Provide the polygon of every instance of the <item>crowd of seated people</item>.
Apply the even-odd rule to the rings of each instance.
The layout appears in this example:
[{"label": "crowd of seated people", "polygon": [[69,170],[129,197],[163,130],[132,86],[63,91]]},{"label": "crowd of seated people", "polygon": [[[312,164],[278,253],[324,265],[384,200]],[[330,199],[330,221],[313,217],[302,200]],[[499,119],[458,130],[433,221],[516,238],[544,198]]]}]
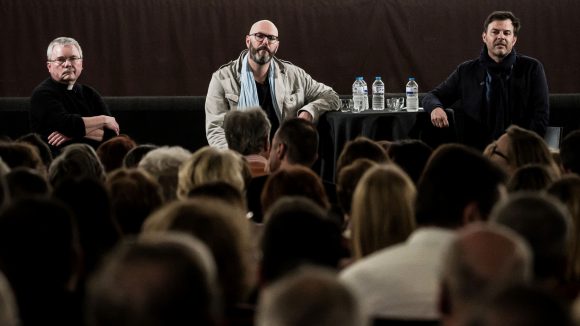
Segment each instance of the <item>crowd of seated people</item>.
[{"label": "crowd of seated people", "polygon": [[[514,125],[482,152],[459,144],[445,144],[433,149],[416,139],[381,143],[360,136],[346,144],[337,162],[336,185],[323,181],[311,167],[316,159],[318,136],[311,122],[294,118],[281,124],[270,143],[267,136],[271,130],[260,111],[250,110],[226,117],[226,137],[252,137],[225,150],[206,146],[192,153],[184,148],[137,143],[124,134],[102,143],[96,150],[85,144],[70,144],[56,155],[33,133],[16,140],[0,140],[0,325],[25,326],[56,323],[62,325],[210,325],[217,326],[274,325],[572,325],[580,315],[580,239],[580,131],[572,132],[564,139],[557,157],[537,135]],[[233,123],[261,126],[256,134],[232,133],[229,126]]]}]

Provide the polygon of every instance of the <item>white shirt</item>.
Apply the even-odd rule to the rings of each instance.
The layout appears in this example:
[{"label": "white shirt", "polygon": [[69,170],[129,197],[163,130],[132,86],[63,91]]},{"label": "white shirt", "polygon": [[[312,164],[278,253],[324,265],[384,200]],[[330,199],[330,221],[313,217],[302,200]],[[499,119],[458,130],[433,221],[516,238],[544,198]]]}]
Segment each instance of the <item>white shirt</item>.
[{"label": "white shirt", "polygon": [[439,293],[440,275],[445,252],[456,234],[453,230],[431,227],[425,227],[414,231],[405,242],[381,250],[356,262],[341,272],[340,278],[357,296],[365,312],[371,317],[406,319],[439,319],[439,314],[437,310],[437,302]]}]

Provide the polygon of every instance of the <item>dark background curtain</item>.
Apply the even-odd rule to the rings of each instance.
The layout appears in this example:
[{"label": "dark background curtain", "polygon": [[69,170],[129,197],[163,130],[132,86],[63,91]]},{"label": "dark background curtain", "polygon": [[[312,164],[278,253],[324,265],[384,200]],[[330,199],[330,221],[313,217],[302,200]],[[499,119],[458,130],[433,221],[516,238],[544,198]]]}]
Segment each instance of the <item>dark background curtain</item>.
[{"label": "dark background curtain", "polygon": [[517,51],[535,57],[544,63],[551,93],[567,93],[580,92],[580,43],[577,35],[580,30],[580,1],[576,0],[319,0],[52,0],[0,0],[0,29],[2,34],[0,56],[0,96],[29,96],[33,88],[48,75],[46,68],[46,48],[51,40],[59,36],[69,36],[79,40],[84,52],[84,69],[80,82],[91,85],[105,96],[205,95],[211,75],[219,66],[237,57],[240,51],[245,48],[244,38],[252,23],[260,19],[270,19],[278,26],[281,40],[278,56],[303,68],[316,79],[333,87],[341,94],[349,94],[354,77],[362,74],[369,85],[377,74],[383,77],[387,92],[402,92],[408,76],[417,78],[421,92],[428,91],[446,78],[459,63],[478,56],[482,44],[481,37],[483,21],[492,10],[512,10],[523,22],[516,47]]}]

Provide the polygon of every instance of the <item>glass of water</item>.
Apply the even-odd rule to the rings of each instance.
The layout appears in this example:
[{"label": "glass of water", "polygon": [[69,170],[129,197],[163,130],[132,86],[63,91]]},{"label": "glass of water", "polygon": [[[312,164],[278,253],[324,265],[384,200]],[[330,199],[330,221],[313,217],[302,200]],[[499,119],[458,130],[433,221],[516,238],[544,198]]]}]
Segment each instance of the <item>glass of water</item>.
[{"label": "glass of water", "polygon": [[340,111],[343,112],[351,112],[353,111],[354,103],[353,99],[341,99],[341,104]]}]

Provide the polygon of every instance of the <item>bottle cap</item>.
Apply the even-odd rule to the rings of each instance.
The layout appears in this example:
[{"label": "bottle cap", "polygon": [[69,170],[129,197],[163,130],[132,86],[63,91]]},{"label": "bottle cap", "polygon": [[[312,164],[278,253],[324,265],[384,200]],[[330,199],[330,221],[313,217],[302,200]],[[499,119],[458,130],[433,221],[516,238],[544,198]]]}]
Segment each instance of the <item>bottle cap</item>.
[{"label": "bottle cap", "polygon": [[381,77],[380,76],[376,76],[375,79],[376,80],[381,80]]},{"label": "bottle cap", "polygon": [[409,78],[410,81],[414,81],[416,79],[413,77],[409,77]]}]

